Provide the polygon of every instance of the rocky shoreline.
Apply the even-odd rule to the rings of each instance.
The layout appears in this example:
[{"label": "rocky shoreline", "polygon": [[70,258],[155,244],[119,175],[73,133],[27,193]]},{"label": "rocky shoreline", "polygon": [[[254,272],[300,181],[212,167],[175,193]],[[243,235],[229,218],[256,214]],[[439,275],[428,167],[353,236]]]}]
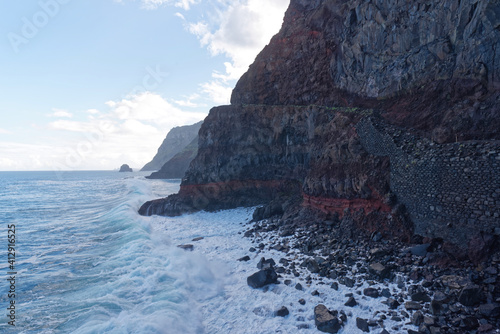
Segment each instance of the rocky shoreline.
[{"label": "rocky shoreline", "polygon": [[[331,333],[340,332],[345,322],[355,322],[360,332],[388,333],[500,333],[500,283],[499,279],[500,257],[499,252],[491,252],[487,260],[477,265],[469,261],[458,261],[445,252],[446,245],[440,240],[413,236],[410,243],[384,238],[380,233],[352,238],[339,238],[339,223],[328,221],[310,222],[304,215],[291,219],[282,219],[280,210],[267,207],[257,208],[254,219],[247,224],[244,236],[250,238],[255,246],[248,250],[254,258],[270,250],[280,251],[283,255],[280,259],[261,259],[257,266],[258,271],[247,279],[251,287],[267,289],[267,285],[277,282],[291,285],[297,278],[303,282],[293,286],[300,290],[309,285],[328,285],[336,291],[341,285],[351,291],[344,294],[345,306],[351,308],[362,307],[363,300],[372,299],[381,304],[385,304],[385,311],[377,311],[369,318],[355,317],[344,310],[329,309],[329,305],[307,305],[314,308],[316,328],[321,331]],[[275,315],[289,314],[288,308],[284,305]],[[272,217],[259,220],[265,212]],[[243,261],[251,258],[245,257],[238,260]],[[295,318],[301,315],[291,314]]]}]

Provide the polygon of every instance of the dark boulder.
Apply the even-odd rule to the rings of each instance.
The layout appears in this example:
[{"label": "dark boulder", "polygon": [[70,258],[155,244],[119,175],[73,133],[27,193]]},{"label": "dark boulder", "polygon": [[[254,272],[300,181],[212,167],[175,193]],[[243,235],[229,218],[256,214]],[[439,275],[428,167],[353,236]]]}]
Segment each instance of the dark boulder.
[{"label": "dark boulder", "polygon": [[349,307],[353,307],[357,305],[357,303],[355,299],[351,295],[348,300],[344,305]]},{"label": "dark boulder", "polygon": [[422,245],[417,245],[412,247],[408,249],[411,254],[414,255],[422,257],[426,256],[429,248],[430,246],[430,244],[420,244]]},{"label": "dark boulder", "polygon": [[288,311],[287,307],[283,306],[278,310],[276,312],[276,316],[283,317],[287,316],[289,313],[289,309]]},{"label": "dark boulder", "polygon": [[372,297],[373,298],[377,298],[379,297],[379,293],[377,289],[373,288],[367,288],[363,290],[363,294],[366,296]]},{"label": "dark boulder", "polygon": [[265,259],[263,256],[258,263],[257,266],[258,269],[274,268],[275,264],[276,264],[274,260],[272,258],[270,259]]},{"label": "dark boulder", "polygon": [[375,275],[381,279],[387,278],[389,277],[391,272],[390,268],[385,266],[382,264],[378,262],[376,263],[374,263],[370,264],[369,269],[370,273],[374,274]]},{"label": "dark boulder", "polygon": [[462,305],[467,306],[473,306],[477,304],[481,301],[481,289],[478,285],[469,285],[465,286],[462,290],[459,296],[458,300]]},{"label": "dark boulder", "polygon": [[363,319],[358,317],[357,319],[356,317],[356,324],[359,329],[364,332],[368,332],[370,331],[369,328],[368,323],[366,319]]},{"label": "dark boulder", "polygon": [[186,244],[184,245],[178,245],[177,247],[187,251],[193,251],[194,247],[192,244]]},{"label": "dark boulder", "polygon": [[325,305],[319,304],[314,308],[315,324],[319,331],[329,333],[336,333],[340,330],[341,326],[340,320],[327,309]]},{"label": "dark boulder", "polygon": [[266,286],[266,285],[276,283],[278,278],[277,274],[274,269],[275,268],[267,268],[259,271],[253,274],[247,278],[247,283],[250,287],[255,288],[260,288]]}]

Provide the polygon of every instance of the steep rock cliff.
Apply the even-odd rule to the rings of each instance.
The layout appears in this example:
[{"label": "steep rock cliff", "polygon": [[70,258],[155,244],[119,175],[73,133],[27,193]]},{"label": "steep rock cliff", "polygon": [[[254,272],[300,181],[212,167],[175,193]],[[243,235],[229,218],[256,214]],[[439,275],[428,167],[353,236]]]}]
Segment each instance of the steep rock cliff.
[{"label": "steep rock cliff", "polygon": [[[408,238],[415,232],[432,237],[438,236],[463,247],[476,238],[469,231],[491,233],[500,214],[500,180],[493,176],[487,185],[481,172],[499,175],[500,77],[498,46],[500,42],[500,3],[496,1],[445,0],[438,3],[426,1],[292,0],[281,30],[262,51],[234,89],[230,106],[213,108],[200,130],[198,154],[187,171],[179,193],[168,198],[145,203],[140,210],[141,214],[174,215],[203,209],[210,210],[263,203],[290,195],[301,194],[301,205],[286,207],[284,217],[291,217],[299,210],[309,210],[348,229]],[[416,194],[430,198],[414,203],[413,185]],[[450,180],[457,183],[457,189],[440,186]],[[463,192],[455,197],[454,190]],[[426,175],[432,183],[426,184]]]},{"label": "steep rock cliff", "polygon": [[198,122],[198,123],[191,125],[176,127],[171,129],[158,149],[157,153],[150,162],[145,165],[140,171],[156,171],[161,169],[163,165],[180,152],[194,140],[197,136],[202,123],[203,122]]},{"label": "steep rock cliff", "polygon": [[198,135],[189,144],[176,154],[162,166],[160,170],[151,174],[145,178],[152,179],[175,179],[182,178],[187,170],[191,161],[196,157],[198,150]]},{"label": "steep rock cliff", "polygon": [[424,135],[441,143],[459,140],[495,138],[498,134],[498,124],[491,110],[497,111],[500,82],[500,10],[498,1],[450,0],[437,2],[400,0],[380,1],[342,1],[336,0],[310,1],[292,0],[286,15],[283,27],[259,55],[248,71],[239,81],[232,94],[231,104],[307,105],[311,104],[377,108],[386,111],[385,118],[396,124],[421,130]]}]

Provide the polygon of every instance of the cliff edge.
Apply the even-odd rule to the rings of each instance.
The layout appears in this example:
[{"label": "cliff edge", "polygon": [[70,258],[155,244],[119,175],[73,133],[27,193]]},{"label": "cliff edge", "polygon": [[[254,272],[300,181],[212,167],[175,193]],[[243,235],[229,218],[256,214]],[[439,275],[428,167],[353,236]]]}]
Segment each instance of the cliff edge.
[{"label": "cliff edge", "polygon": [[140,171],[157,171],[161,169],[163,165],[184,149],[187,146],[197,137],[202,121],[198,122],[198,123],[191,125],[175,127],[171,129],[158,149],[157,154],[153,157],[152,161],[148,162]]},{"label": "cliff edge", "polygon": [[174,215],[201,210],[212,210],[269,203],[280,212],[284,224],[298,217],[306,217],[310,221],[329,221],[348,238],[360,233],[380,233],[385,236],[408,240],[415,234],[442,238],[459,249],[478,244],[489,248],[500,218],[500,116],[499,108],[500,96],[500,3],[496,1],[446,0],[438,3],[417,1],[384,1],[292,0],[280,31],[261,52],[233,90],[231,105],[213,108],[200,129],[197,155],[187,171],[178,194],[143,204],[139,212],[144,215]]}]

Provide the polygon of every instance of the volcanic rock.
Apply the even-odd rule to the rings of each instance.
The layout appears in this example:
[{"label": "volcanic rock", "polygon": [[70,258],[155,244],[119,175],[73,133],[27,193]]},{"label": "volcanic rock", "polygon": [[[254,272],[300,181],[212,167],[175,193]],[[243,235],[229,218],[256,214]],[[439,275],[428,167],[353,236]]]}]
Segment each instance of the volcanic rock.
[{"label": "volcanic rock", "polygon": [[315,324],[319,331],[329,333],[337,333],[341,327],[341,324],[338,318],[331,313],[324,304],[319,304],[314,308]]},{"label": "volcanic rock", "polygon": [[202,123],[203,122],[198,122],[198,123],[191,125],[176,127],[171,129],[158,149],[157,153],[152,160],[143,167],[140,171],[151,171],[160,170],[164,164],[180,152],[194,140],[197,136]]},{"label": "volcanic rock", "polygon": [[128,164],[124,164],[120,167],[119,172],[133,172],[132,168],[130,168]]},{"label": "volcanic rock", "polygon": [[278,278],[277,274],[274,269],[275,268],[270,267],[270,268],[263,269],[253,274],[247,278],[247,283],[250,287],[255,288],[260,288],[266,286],[266,285],[276,283]]},{"label": "volcanic rock", "polygon": [[284,317],[288,315],[289,314],[289,310],[284,306],[283,306],[278,310],[276,312],[276,316]]},{"label": "volcanic rock", "polygon": [[462,305],[469,306],[473,306],[477,304],[481,301],[481,290],[479,286],[475,285],[467,285],[467,286],[463,288],[458,298],[458,300]]}]

